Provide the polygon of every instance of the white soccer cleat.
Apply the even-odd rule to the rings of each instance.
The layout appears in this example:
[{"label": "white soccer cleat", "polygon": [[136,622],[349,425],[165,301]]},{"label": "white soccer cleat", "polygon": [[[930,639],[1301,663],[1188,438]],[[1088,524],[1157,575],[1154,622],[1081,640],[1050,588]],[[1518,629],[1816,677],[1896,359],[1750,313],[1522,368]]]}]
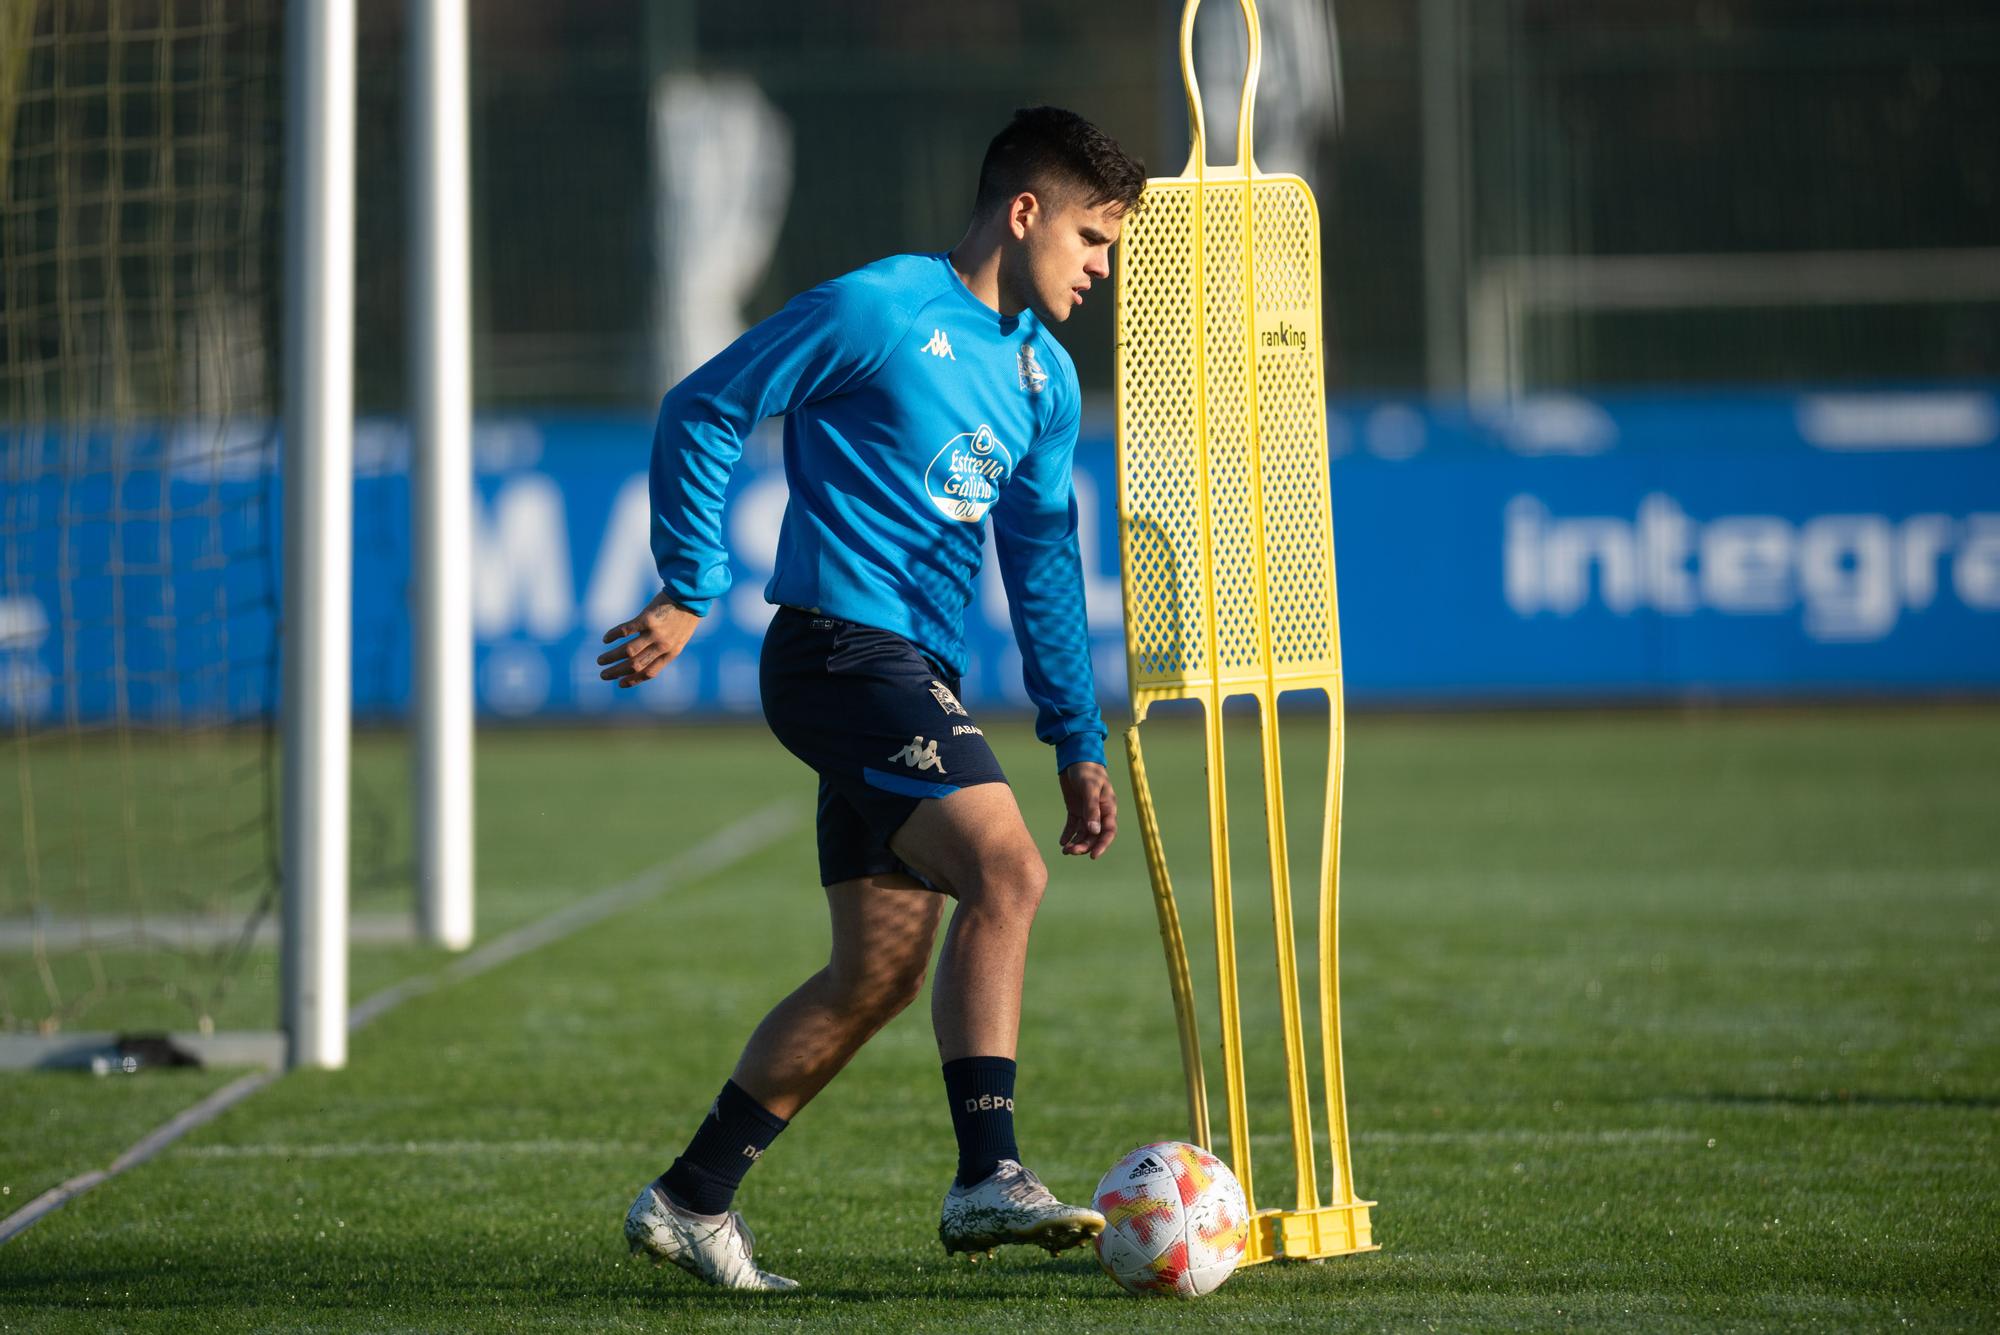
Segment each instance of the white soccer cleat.
[{"label": "white soccer cleat", "polygon": [[798,1288],[796,1281],[760,1269],[753,1260],[754,1237],[738,1212],[707,1216],[684,1211],[667,1200],[652,1183],[640,1192],[624,1221],[625,1235],[633,1255],[651,1254],[656,1265],[667,1261],[712,1285],[735,1290],[783,1291]]},{"label": "white soccer cleat", "polygon": [[1090,1241],[1104,1228],[1105,1218],[1094,1209],[1060,1203],[1036,1175],[1014,1159],[1002,1159],[995,1174],[967,1188],[954,1184],[944,1199],[938,1234],[947,1252],[987,1253],[996,1246],[1020,1243],[1043,1247],[1052,1255]]}]

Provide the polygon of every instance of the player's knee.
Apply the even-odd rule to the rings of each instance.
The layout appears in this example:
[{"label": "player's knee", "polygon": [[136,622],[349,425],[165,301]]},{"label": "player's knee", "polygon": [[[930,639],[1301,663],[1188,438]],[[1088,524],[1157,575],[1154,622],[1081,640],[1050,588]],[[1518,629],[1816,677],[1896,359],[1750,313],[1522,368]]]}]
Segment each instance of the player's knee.
[{"label": "player's knee", "polygon": [[892,974],[887,995],[888,1015],[892,1017],[906,1008],[920,996],[926,977],[925,961],[920,959],[902,967]]},{"label": "player's knee", "polygon": [[882,1024],[906,1008],[920,993],[925,979],[926,960],[920,956],[901,959],[877,959],[850,970],[836,970],[831,975],[839,1008],[853,1019]]},{"label": "player's knee", "polygon": [[1022,894],[1030,909],[1038,907],[1048,884],[1049,876],[1047,865],[1039,853],[1030,844],[1023,852],[1016,869],[1022,889]]},{"label": "player's knee", "polygon": [[1047,866],[1032,844],[1024,841],[993,852],[983,859],[978,878],[982,903],[988,908],[1011,917],[1032,918],[1039,906],[1048,881]]}]

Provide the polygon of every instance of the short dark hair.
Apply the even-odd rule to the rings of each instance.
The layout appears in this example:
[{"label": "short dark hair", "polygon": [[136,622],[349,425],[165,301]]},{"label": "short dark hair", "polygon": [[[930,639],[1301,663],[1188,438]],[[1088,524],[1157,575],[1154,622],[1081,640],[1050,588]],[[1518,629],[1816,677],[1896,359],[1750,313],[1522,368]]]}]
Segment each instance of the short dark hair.
[{"label": "short dark hair", "polygon": [[1073,112],[1048,105],[1017,110],[1009,123],[992,139],[982,162],[974,207],[975,216],[984,217],[1024,191],[1043,191],[1076,198],[1087,208],[1115,201],[1125,211],[1136,205],[1147,178],[1144,164],[1126,154],[1114,140],[1095,125]]}]

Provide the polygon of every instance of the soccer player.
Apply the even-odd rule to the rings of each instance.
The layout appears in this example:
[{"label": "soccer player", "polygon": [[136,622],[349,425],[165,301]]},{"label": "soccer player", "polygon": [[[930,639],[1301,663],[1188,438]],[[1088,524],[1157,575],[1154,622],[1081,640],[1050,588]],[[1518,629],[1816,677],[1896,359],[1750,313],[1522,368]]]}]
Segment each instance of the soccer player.
[{"label": "soccer player", "polygon": [[1059,1202],[1021,1162],[1013,1131],[1016,1044],[1029,931],[1047,871],[982,729],[959,700],[964,621],[989,515],[1039,737],[1053,747],[1066,814],[1061,852],[1098,858],[1115,837],[1115,801],[1104,763],[1105,726],[1094,699],[1071,472],[1080,403],[1073,363],[1050,334],[1109,273],[1108,253],[1144,184],[1144,167],[1075,113],[1042,106],[1017,113],[987,148],[968,231],[949,253],[892,256],[806,291],[674,387],[660,408],[651,464],[652,545],[664,587],[637,616],[606,631],[602,677],[634,688],[668,667],[729,581],[721,524],[724,490],[745,438],[761,418],[785,414],[784,459],[790,494],[766,600],[777,605],[761,654],[762,707],[778,740],[818,773],[818,856],[833,929],[830,960],[764,1018],[686,1149],[635,1201],[624,1224],[629,1244],[725,1288],[795,1288],[753,1261],[751,1235],[730,1204],[743,1176],[791,1120],[919,990],[948,897],[956,901],[932,989],[932,1017],[960,1159],[938,1226],[948,1253],[1026,1242],[1054,1252],[1090,1240],[1104,1225],[1096,1211]]}]

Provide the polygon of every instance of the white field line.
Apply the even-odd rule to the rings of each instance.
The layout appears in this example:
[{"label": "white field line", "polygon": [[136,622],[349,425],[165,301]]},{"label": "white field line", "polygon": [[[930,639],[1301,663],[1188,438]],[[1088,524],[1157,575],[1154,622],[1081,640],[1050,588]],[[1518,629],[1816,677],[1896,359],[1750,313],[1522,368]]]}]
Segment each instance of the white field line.
[{"label": "white field line", "polygon": [[385,1142],[335,1142],[302,1144],[264,1143],[186,1147],[174,1151],[174,1157],[210,1160],[258,1159],[312,1160],[351,1158],[504,1156],[585,1155],[625,1155],[653,1150],[658,1146],[624,1141],[540,1139],[509,1141],[451,1140]]},{"label": "white field line", "polygon": [[[49,917],[0,919],[0,951],[96,949],[102,951],[166,949],[194,949],[236,944],[244,938],[245,922],[218,915],[208,916],[183,915],[117,916],[83,919]],[[417,924],[410,913],[353,914],[349,920],[349,940],[364,944],[401,944],[418,940]],[[280,944],[279,925],[274,919],[265,919],[251,932],[250,943],[261,948],[275,948]]]},{"label": "white field line", "polygon": [[1707,1139],[1704,1133],[1687,1128],[1655,1127],[1568,1132],[1509,1129],[1406,1131],[1387,1130],[1355,1132],[1352,1139],[1358,1144],[1403,1145],[1512,1145],[1574,1148],[1596,1146],[1701,1143]]},{"label": "white field line", "polygon": [[[714,836],[627,880],[605,888],[545,918],[507,934],[430,974],[410,979],[377,993],[350,1010],[349,1029],[359,1030],[404,1001],[481,974],[687,882],[707,876],[773,844],[798,824],[798,811],[792,802],[774,803],[717,832]],[[190,1131],[204,1125],[279,1077],[279,1072],[255,1072],[222,1087],[154,1129],[102,1169],[91,1170],[58,1184],[0,1222],[0,1245],[7,1243],[45,1216],[97,1186],[146,1161]]]},{"label": "white field line", "polygon": [[262,1071],[247,1075],[214,1092],[149,1133],[102,1169],[89,1170],[48,1190],[0,1222],[0,1246],[5,1244],[48,1214],[95,1187],[146,1160],[190,1130],[203,1125],[277,1078],[278,1072]]},{"label": "white field line", "polygon": [[[1395,1146],[1504,1146],[1577,1149],[1639,1145],[1703,1144],[1709,1138],[1706,1132],[1681,1127],[1655,1127],[1647,1128],[1615,1128],[1586,1131],[1541,1131],[1517,1128],[1453,1130],[1366,1130],[1350,1133],[1354,1145]],[[1290,1135],[1279,1133],[1258,1133],[1249,1137],[1253,1149],[1290,1148]],[[1323,1136],[1315,1143],[1324,1150]]]},{"label": "white field line", "polygon": [[[584,1139],[547,1139],[496,1141],[453,1139],[449,1140],[226,1144],[176,1149],[176,1158],[227,1159],[306,1159],[432,1157],[601,1154],[608,1155],[643,1152],[655,1147],[643,1143]],[[1658,1127],[1574,1132],[1538,1132],[1509,1129],[1457,1131],[1379,1131],[1354,1133],[1354,1143],[1372,1145],[1511,1145],[1571,1148],[1641,1144],[1701,1144],[1707,1138],[1700,1132],[1683,1128]],[[1253,1144],[1289,1145],[1287,1136],[1252,1136]]]},{"label": "white field line", "polygon": [[797,824],[799,814],[792,803],[774,803],[727,827],[705,841],[649,869],[497,939],[431,974],[417,976],[378,992],[350,1010],[349,1031],[357,1031],[407,999],[483,973],[660,894],[671,885],[707,876],[776,842]]}]

